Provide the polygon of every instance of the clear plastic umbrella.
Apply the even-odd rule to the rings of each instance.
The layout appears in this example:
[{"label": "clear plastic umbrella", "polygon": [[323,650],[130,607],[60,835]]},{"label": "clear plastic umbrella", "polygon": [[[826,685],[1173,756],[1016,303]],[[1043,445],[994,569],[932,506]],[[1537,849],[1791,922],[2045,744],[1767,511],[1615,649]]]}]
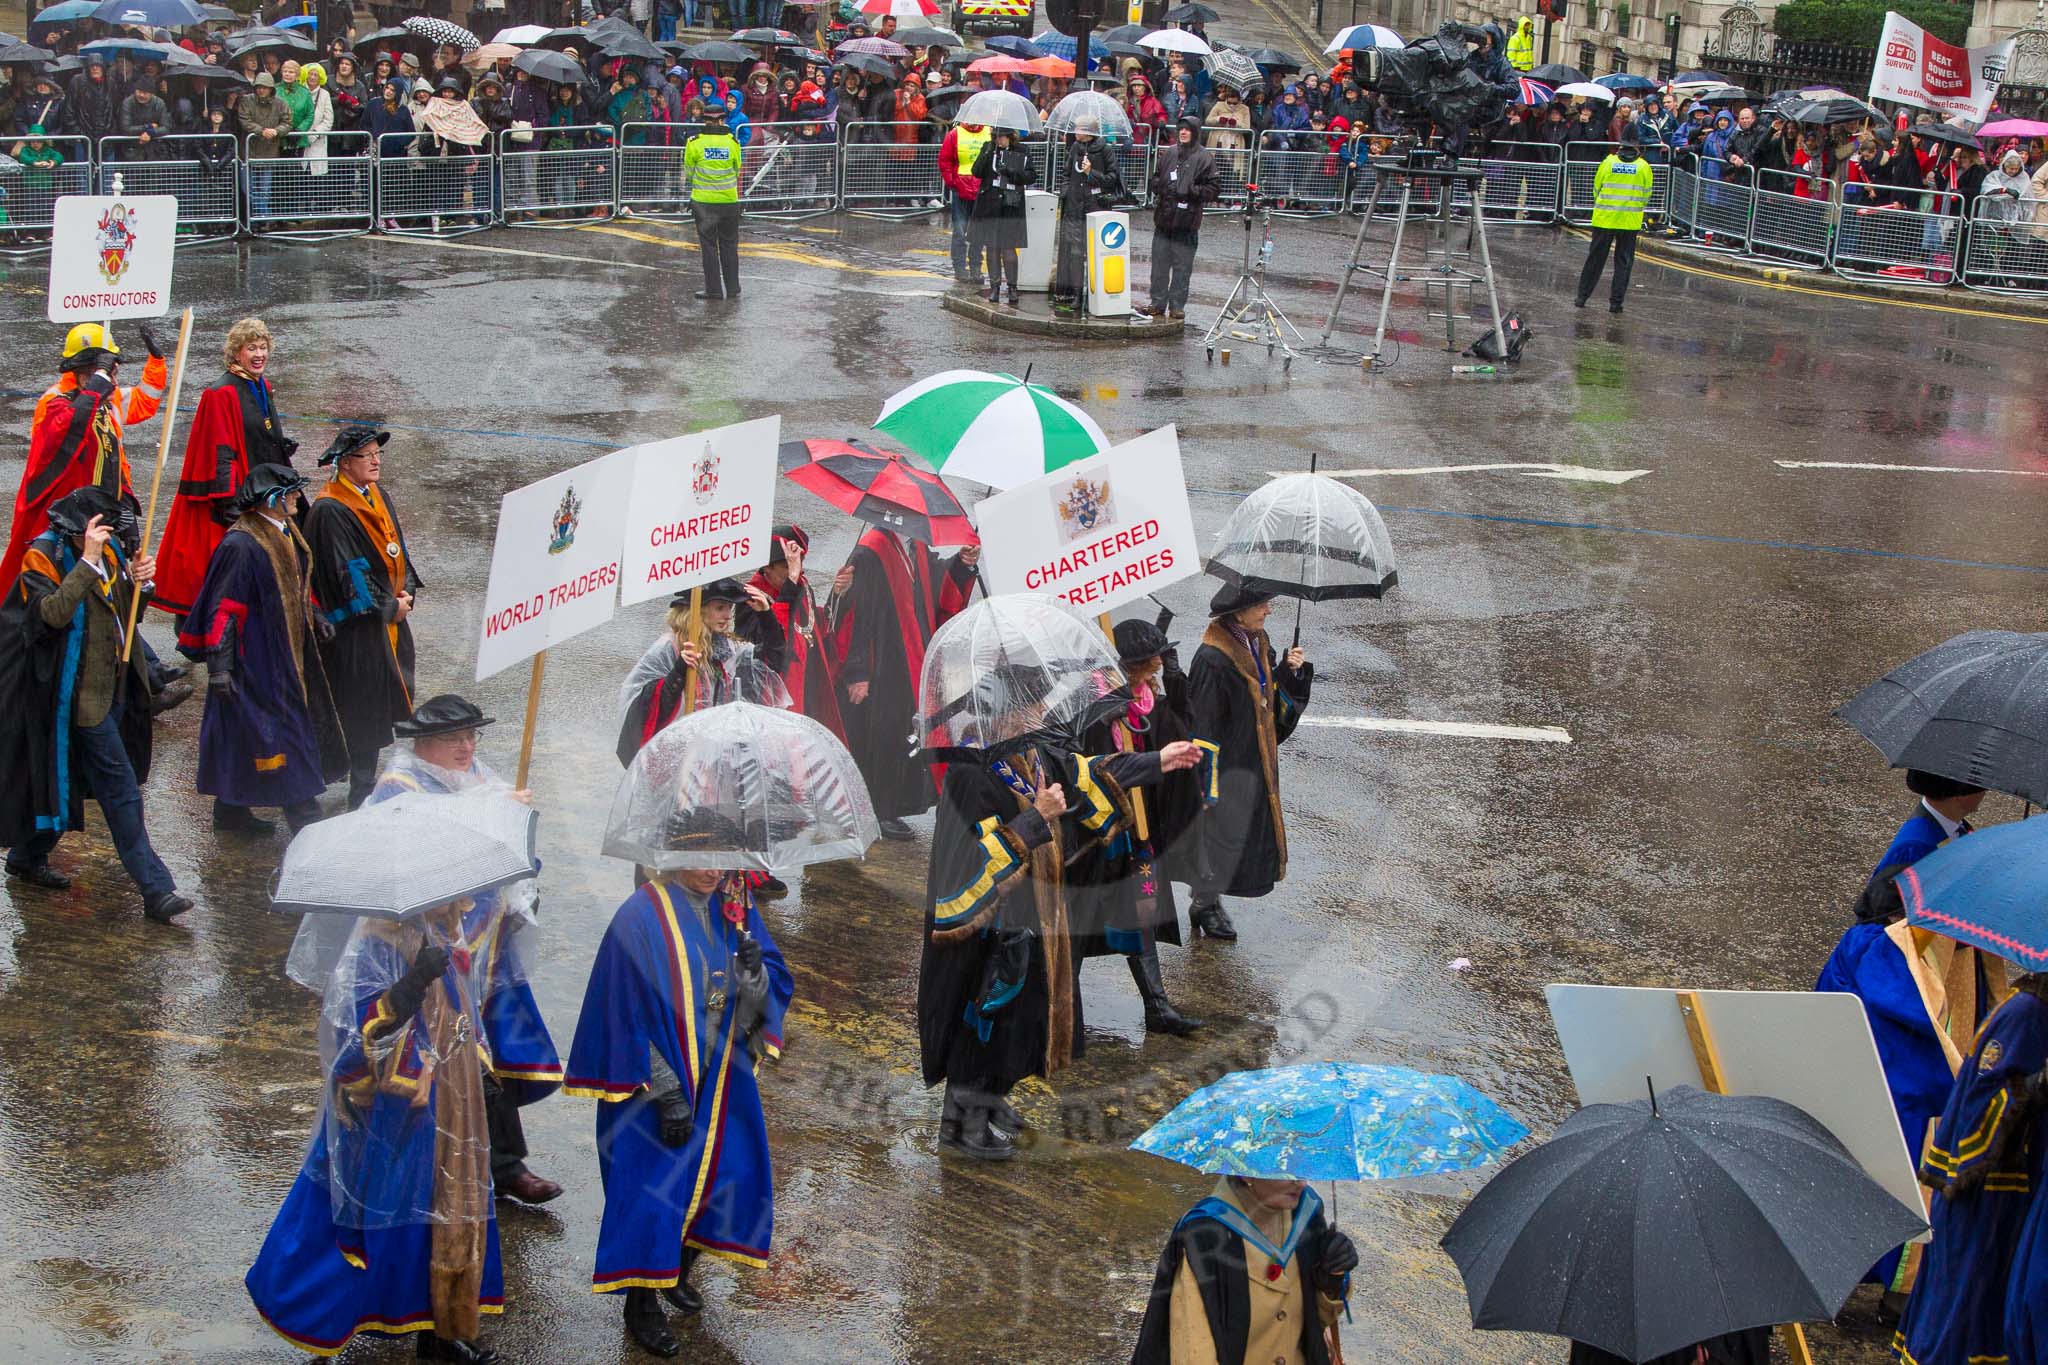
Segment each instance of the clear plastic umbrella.
[{"label": "clear plastic umbrella", "polygon": [[[1380,597],[1397,583],[1393,549],[1379,512],[1362,493],[1328,476],[1311,472],[1278,477],[1243,500],[1218,533],[1205,567],[1212,575],[1255,591],[1307,601]],[[1295,643],[1299,642],[1300,613],[1297,609]]]},{"label": "clear plastic umbrella", "polygon": [[799,713],[732,701],[676,719],[644,745],[618,786],[607,823],[603,853],[655,869],[744,869],[776,873],[814,863],[861,857],[880,832],[864,782],[849,752],[824,726]]},{"label": "clear plastic umbrella", "polygon": [[1063,97],[1046,117],[1045,126],[1048,132],[1062,134],[1078,131],[1092,132],[1112,140],[1129,141],[1133,135],[1132,125],[1127,113],[1113,97],[1096,90],[1076,90]]},{"label": "clear plastic umbrella", "polygon": [[1022,96],[1010,91],[993,90],[976,92],[963,101],[955,117],[956,123],[1004,129],[1028,135],[1038,131],[1040,120],[1035,106]]},{"label": "clear plastic umbrella", "polygon": [[331,913],[399,920],[536,874],[536,810],[504,793],[480,792],[455,795],[416,792],[317,822],[297,833],[287,848],[272,899],[272,909],[283,913]]},{"label": "clear plastic umbrella", "polygon": [[918,732],[928,748],[990,748],[1021,735],[1042,731],[1077,742],[1104,697],[1126,681],[1104,634],[1071,615],[1052,598],[1034,594],[1008,594],[983,600],[942,625],[927,648],[921,681]]}]

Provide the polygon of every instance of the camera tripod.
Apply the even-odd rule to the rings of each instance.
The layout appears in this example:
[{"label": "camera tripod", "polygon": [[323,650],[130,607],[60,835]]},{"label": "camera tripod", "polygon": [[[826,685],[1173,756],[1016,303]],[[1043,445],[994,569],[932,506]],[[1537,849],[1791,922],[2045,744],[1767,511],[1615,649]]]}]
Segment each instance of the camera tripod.
[{"label": "camera tripod", "polygon": [[[1241,272],[1218,316],[1202,338],[1209,360],[1213,361],[1220,342],[1235,340],[1266,347],[1269,359],[1277,349],[1283,353],[1283,371],[1291,369],[1291,361],[1302,353],[1295,348],[1306,344],[1301,334],[1281,311],[1264,287],[1263,276],[1272,254],[1272,210],[1259,195],[1256,185],[1248,185],[1243,214],[1244,240]],[[1261,238],[1255,261],[1252,239],[1255,218],[1261,223]]]},{"label": "camera tripod", "polygon": [[[1376,217],[1377,186],[1361,222],[1323,330],[1313,349],[1317,359],[1380,366],[1396,283],[1441,281],[1446,284],[1484,285],[1490,313],[1489,326],[1500,329],[1502,315],[1486,233],[1484,206],[1485,173],[1477,167],[1425,167],[1389,157],[1372,162],[1376,175],[1400,182],[1401,198],[1395,214],[1393,236],[1384,267],[1363,261],[1368,233]],[[1423,272],[1405,276],[1400,269],[1400,251],[1410,218],[1416,217],[1414,199],[1417,183],[1441,187],[1440,222],[1446,237],[1441,260],[1430,264],[1426,245]],[[1363,353],[1332,345],[1330,340],[1355,273],[1375,274],[1383,282],[1380,306],[1371,349]],[[1449,237],[1452,202],[1458,184],[1466,185],[1471,219],[1470,245],[1476,248],[1480,268],[1478,274],[1452,264]],[[1444,305],[1447,313],[1453,311],[1448,286]]]}]

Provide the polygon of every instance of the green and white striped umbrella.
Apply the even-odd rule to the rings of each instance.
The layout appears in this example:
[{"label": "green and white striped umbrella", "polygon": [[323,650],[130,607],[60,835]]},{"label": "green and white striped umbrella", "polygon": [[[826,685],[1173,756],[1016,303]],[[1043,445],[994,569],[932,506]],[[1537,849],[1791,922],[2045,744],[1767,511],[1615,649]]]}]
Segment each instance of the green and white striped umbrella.
[{"label": "green and white striped umbrella", "polygon": [[936,470],[998,489],[1008,489],[1108,449],[1110,442],[1098,424],[1083,410],[1043,386],[1011,375],[963,369],[933,375],[891,396],[874,425],[922,457]]}]

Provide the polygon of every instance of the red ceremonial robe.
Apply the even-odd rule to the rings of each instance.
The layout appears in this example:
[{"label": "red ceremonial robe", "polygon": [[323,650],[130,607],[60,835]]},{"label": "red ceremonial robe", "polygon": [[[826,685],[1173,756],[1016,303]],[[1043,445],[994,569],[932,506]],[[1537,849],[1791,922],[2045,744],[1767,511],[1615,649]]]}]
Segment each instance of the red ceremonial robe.
[{"label": "red ceremonial robe", "polygon": [[116,497],[133,497],[129,465],[125,455],[120,414],[124,402],[139,409],[133,390],[122,391],[103,378],[80,387],[69,374],[38,403],[23,480],[15,501],[9,543],[0,565],[0,584],[11,585],[21,572],[23,554],[30,541],[48,528],[48,507],[79,487],[94,483]]},{"label": "red ceremonial robe", "polygon": [[236,518],[232,499],[249,472],[241,403],[233,375],[227,375],[216,385],[203,391],[189,433],[182,471],[160,545],[154,605],[179,616],[190,612],[214,550]]},{"label": "red ceremonial robe", "polygon": [[736,621],[736,633],[754,644],[759,658],[780,675],[798,709],[845,740],[831,653],[805,582],[787,581],[778,589],[763,572],[757,572],[747,585],[766,594],[774,604],[769,611],[743,607]]}]

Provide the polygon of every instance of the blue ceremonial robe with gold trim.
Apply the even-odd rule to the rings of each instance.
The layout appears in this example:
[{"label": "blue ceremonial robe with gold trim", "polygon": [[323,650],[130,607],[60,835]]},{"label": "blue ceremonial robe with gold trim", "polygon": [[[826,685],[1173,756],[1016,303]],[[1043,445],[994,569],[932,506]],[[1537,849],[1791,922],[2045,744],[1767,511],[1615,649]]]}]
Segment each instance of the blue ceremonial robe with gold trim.
[{"label": "blue ceremonial robe with gold trim", "polygon": [[[369,1224],[388,1222],[434,1207],[437,1078],[430,1078],[425,1096],[419,1090],[424,1061],[419,1017],[402,1024],[408,1037],[381,1061],[367,1056],[361,1036],[388,1030],[388,1012],[382,1004],[388,984],[356,993],[357,1029],[337,1047],[320,1118],[304,1162],[244,1282],[263,1321],[293,1345],[318,1356],[335,1355],[359,1332],[398,1334],[433,1330],[430,1265],[434,1227],[423,1220],[392,1226],[349,1226],[336,1222],[329,1134],[339,1131],[347,1144],[339,1165],[361,1181],[346,1197]],[[479,1312],[502,1313],[503,1285],[497,1225],[492,1212],[485,1233]],[[387,984],[403,976],[409,963],[393,943],[379,941],[362,948],[379,959],[375,979]],[[434,989],[460,1004],[459,966],[453,959]],[[335,1124],[326,1107],[341,1104],[349,1117]]]},{"label": "blue ceremonial robe with gold trim", "polygon": [[1893,1348],[1906,1365],[1994,1365],[2033,1357],[2008,1356],[2005,1328],[2008,1284],[2016,1247],[2041,1170],[2041,1150],[2023,1129],[2037,1124],[2032,1081],[2048,1061],[2048,1010],[2031,984],[2023,984],[1989,1017],[1964,1063],[1921,1170],[1922,1181],[1936,1190],[1929,1217],[1933,1235]]},{"label": "blue ceremonial robe with gold trim", "polygon": [[[639,889],[616,912],[597,950],[567,1066],[564,1092],[600,1099],[595,1132],[605,1199],[592,1284],[594,1292],[677,1284],[685,1246],[747,1264],[765,1265],[772,1235],[773,1185],[765,1118],[748,1043],[733,1026],[738,1000],[733,982],[740,931],[725,917],[726,891],[713,894],[707,929],[679,886],[657,880]],[[769,992],[759,1034],[768,1056],[779,1056],[785,1015],[793,996],[794,980],[750,896],[742,886],[733,893],[745,897],[744,927],[761,945]],[[660,1142],[657,1108],[649,1091],[651,1045],[683,1084],[697,1123],[689,1142],[673,1149]]]}]

